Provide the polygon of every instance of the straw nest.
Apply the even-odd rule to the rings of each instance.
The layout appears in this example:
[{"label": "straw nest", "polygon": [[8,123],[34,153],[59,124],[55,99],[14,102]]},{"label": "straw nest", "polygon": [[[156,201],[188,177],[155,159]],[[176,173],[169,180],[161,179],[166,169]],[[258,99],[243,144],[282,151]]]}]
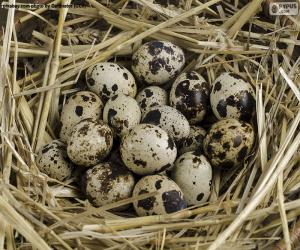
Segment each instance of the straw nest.
[{"label": "straw nest", "polygon": [[[87,8],[63,8],[54,10],[40,9],[35,10],[21,9],[23,15],[18,16],[18,23],[14,22],[15,9],[9,9],[5,30],[2,39],[1,58],[0,113],[1,119],[0,242],[1,249],[176,249],[290,249],[298,244],[300,236],[300,222],[296,222],[300,214],[300,153],[299,149],[300,139],[299,127],[300,117],[299,30],[300,16],[268,17],[262,10],[263,0],[243,1],[198,0],[156,1],[138,0],[102,1],[75,1]],[[151,39],[158,39],[171,41],[185,49],[188,60],[184,71],[193,69],[206,76],[209,82],[213,81],[218,73],[225,70],[231,71],[250,81],[256,88],[257,110],[257,144],[251,155],[241,167],[235,170],[224,172],[214,168],[213,191],[208,203],[198,207],[192,207],[177,213],[164,216],[152,216],[136,218],[132,212],[112,213],[109,209],[149,196],[143,195],[98,208],[92,207],[79,192],[76,177],[62,184],[39,172],[35,163],[35,152],[41,145],[55,137],[60,108],[69,94],[83,87],[82,75],[86,68],[95,63],[108,60],[115,61],[129,67],[132,54],[141,43]],[[62,1],[56,0],[52,3],[70,4],[69,0]],[[165,6],[165,2],[172,2],[176,5]]]}]

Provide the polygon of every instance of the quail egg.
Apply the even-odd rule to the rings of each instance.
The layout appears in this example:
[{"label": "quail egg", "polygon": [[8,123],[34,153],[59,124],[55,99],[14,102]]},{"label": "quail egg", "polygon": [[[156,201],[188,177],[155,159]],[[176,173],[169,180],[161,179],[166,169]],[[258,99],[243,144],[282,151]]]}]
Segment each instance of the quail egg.
[{"label": "quail egg", "polygon": [[156,192],[157,190],[158,194],[157,195],[144,199],[136,201],[133,204],[136,212],[139,216],[154,215],[162,215],[176,212],[186,208],[187,205],[185,199],[184,201],[183,193],[177,184],[172,180],[166,176],[162,175],[152,175],[141,178],[135,186],[133,192],[133,196],[136,196],[149,193]]},{"label": "quail egg", "polygon": [[249,121],[254,115],[256,107],[255,94],[253,89],[251,85],[238,76],[232,73],[223,73],[215,80],[213,84],[212,89],[210,96],[210,100],[212,109],[215,115],[219,119],[230,118],[241,119],[239,120]]},{"label": "quail egg", "polygon": [[105,103],[108,99],[117,94],[123,94],[128,95],[132,97],[135,97],[137,89],[136,83],[134,78],[132,74],[124,67],[115,63],[105,62],[101,63],[98,63],[88,68],[86,72],[86,78],[87,84],[89,89],[99,95]]},{"label": "quail egg", "polygon": [[158,173],[171,168],[176,158],[177,152],[176,146],[173,141],[166,132],[157,126],[149,124],[139,124],[130,130],[122,139],[120,149],[121,156],[124,163],[130,170],[139,175],[146,175],[151,174]]},{"label": "quail egg", "polygon": [[73,127],[69,140],[68,139],[67,152],[69,157],[75,164],[87,167],[93,166],[102,161],[109,153],[112,148],[113,142],[113,135],[112,131],[109,126],[100,120],[97,121],[90,119],[83,120]]},{"label": "quail egg", "polygon": [[189,151],[196,151],[194,150],[201,151],[202,153],[203,147],[203,141],[206,135],[206,130],[199,126],[190,126],[190,131],[189,136],[182,141],[181,147],[179,151],[180,154],[182,154]]},{"label": "quail egg", "polygon": [[218,121],[217,123],[213,124],[211,128],[207,134],[204,140],[204,152],[207,157],[212,165],[217,167],[221,167],[228,168],[237,166],[242,163],[244,159],[248,156],[253,146],[254,142],[254,131],[251,125],[245,122],[230,118]]},{"label": "quail egg", "polygon": [[210,194],[211,189],[212,175],[212,169],[210,164],[206,158],[197,151],[191,151],[185,153],[178,158],[175,163],[171,174],[172,178],[177,184],[181,189],[183,193],[188,205],[197,205],[206,202]]},{"label": "quail egg", "polygon": [[195,71],[192,71],[187,73],[183,73],[175,80],[170,91],[170,105],[178,110],[189,120],[190,124],[194,124],[198,122],[202,121],[209,107],[209,94],[210,88],[208,84],[204,78]]},{"label": "quail egg", "polygon": [[66,145],[58,140],[54,140],[50,143],[45,145],[39,150],[37,154],[36,161],[37,166],[41,172],[46,174],[50,177],[57,180],[62,181],[70,177],[73,169],[73,165],[68,158],[66,150]]},{"label": "quail egg", "polygon": [[160,106],[167,105],[168,101],[168,96],[166,90],[163,89],[157,86],[150,86],[148,87],[147,87],[142,90],[137,94],[136,99],[141,109],[142,114],[143,114],[149,109],[155,106]]},{"label": "quail egg", "polygon": [[181,48],[175,45],[170,42],[164,41],[150,41],[141,46],[134,54],[132,60],[133,61],[132,68],[133,72],[140,81],[155,85],[159,85],[163,84],[176,77],[183,67],[185,63],[185,58],[184,53]]},{"label": "quail egg", "polygon": [[60,120],[62,125],[60,133],[60,138],[63,142],[67,142],[73,127],[75,125],[80,121],[87,118],[100,119],[102,118],[102,111],[104,106],[101,100],[97,95],[92,92],[86,91],[80,91],[71,96],[66,102],[62,109],[61,116]]},{"label": "quail egg", "polygon": [[[89,200],[93,205],[97,206],[101,206],[118,201],[131,197],[133,189],[135,184],[135,180],[133,175],[127,168],[117,164],[109,162],[104,162],[106,163],[101,163],[87,170],[83,176],[82,187],[83,191],[87,196]],[[127,207],[121,206],[113,210],[121,210]]]},{"label": "quail egg", "polygon": [[145,114],[142,119],[142,123],[144,123],[153,124],[158,126],[168,132],[169,135],[177,142],[185,138],[187,138],[190,132],[190,126],[188,121],[183,114],[174,108],[169,106],[164,105],[166,106],[159,106],[149,109]]},{"label": "quail egg", "polygon": [[112,128],[114,128],[117,134],[122,136],[127,133],[129,129],[140,123],[141,117],[141,112],[138,104],[136,100],[129,96],[123,94],[119,94],[114,96],[108,100],[104,108],[103,113],[103,118],[104,122],[108,123]]}]

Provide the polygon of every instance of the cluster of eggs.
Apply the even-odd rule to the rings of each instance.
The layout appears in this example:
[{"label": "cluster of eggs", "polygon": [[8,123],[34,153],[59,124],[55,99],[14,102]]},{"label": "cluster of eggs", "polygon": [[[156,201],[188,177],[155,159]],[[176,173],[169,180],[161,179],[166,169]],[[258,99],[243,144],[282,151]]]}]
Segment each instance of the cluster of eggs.
[{"label": "cluster of eggs", "polygon": [[[62,181],[70,177],[75,166],[87,167],[82,179],[81,186],[88,199],[96,206],[100,206],[134,196],[155,192],[156,195],[134,202],[133,207],[139,216],[177,212],[191,205],[196,205],[206,202],[210,196],[212,180],[212,167],[228,168],[238,166],[249,154],[254,143],[254,131],[250,123],[255,111],[255,99],[254,92],[250,84],[232,73],[222,73],[211,85],[196,71],[182,72],[185,62],[185,55],[181,48],[167,41],[151,41],[141,46],[134,54],[132,60],[132,70],[135,76],[127,69],[115,63],[105,62],[91,66],[86,72],[86,80],[89,91],[80,91],[69,97],[61,112],[61,123],[60,140],[55,140],[39,150],[36,161],[40,170],[51,177]],[[207,133],[200,125],[210,108],[219,121],[213,124]],[[137,93],[137,81],[148,85]],[[170,90],[165,90],[166,83],[172,83]]]}]

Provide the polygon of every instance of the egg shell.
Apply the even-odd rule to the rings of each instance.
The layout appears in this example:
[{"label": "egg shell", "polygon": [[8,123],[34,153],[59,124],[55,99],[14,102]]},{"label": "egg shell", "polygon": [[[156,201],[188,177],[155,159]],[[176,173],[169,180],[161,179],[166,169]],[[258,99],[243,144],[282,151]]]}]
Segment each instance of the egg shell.
[{"label": "egg shell", "polygon": [[79,91],[68,98],[68,99],[62,109],[60,120],[62,126],[60,132],[60,141],[67,142],[74,125],[75,125],[82,120],[87,119],[85,118],[101,119],[102,117],[103,104],[101,100],[95,93],[88,91]]},{"label": "egg shell", "polygon": [[171,137],[177,142],[184,139],[185,138],[187,138],[190,132],[190,126],[188,121],[183,114],[174,108],[169,106],[164,105],[166,106],[159,106],[149,109],[145,114],[142,119],[142,123],[154,124],[165,130],[169,135]]},{"label": "egg shell", "polygon": [[160,85],[165,83],[177,76],[185,64],[185,58],[184,53],[181,48],[175,45],[170,42],[164,41],[151,41],[142,45],[134,54],[132,60],[132,69],[135,75],[140,81],[155,85]]},{"label": "egg shell", "polygon": [[137,94],[136,99],[141,109],[142,115],[146,112],[151,108],[156,106],[160,106],[167,105],[168,103],[168,96],[167,91],[157,86],[150,86],[148,87],[147,87],[142,90]]},{"label": "egg shell", "polygon": [[115,95],[120,94],[124,94],[133,97],[135,97],[137,90],[136,82],[132,74],[124,67],[115,63],[104,62],[102,63],[98,63],[88,68],[86,72],[86,78],[87,84],[89,89],[99,95],[104,102]]},{"label": "egg shell", "polygon": [[197,151],[191,151],[185,153],[178,158],[175,163],[171,174],[172,178],[181,189],[183,193],[188,205],[198,205],[206,202],[209,197],[211,191],[212,175],[212,168],[210,164],[206,158]]},{"label": "egg shell", "polygon": [[243,163],[244,159],[248,156],[253,146],[254,142],[254,131],[251,125],[245,122],[234,119],[223,119],[212,125],[204,140],[204,152],[206,156],[209,160],[212,165],[216,167],[231,168]]},{"label": "egg shell", "polygon": [[213,82],[212,90],[210,96],[210,100],[212,109],[215,115],[218,119],[233,118],[242,120],[246,121],[250,121],[254,116],[256,107],[255,94],[251,84],[245,81],[237,75],[232,73],[223,73]]},{"label": "egg shell", "polygon": [[133,196],[136,196],[157,191],[158,193],[157,195],[144,199],[136,201],[133,204],[136,212],[139,216],[154,215],[163,215],[176,212],[186,208],[186,202],[184,199],[183,194],[181,190],[177,184],[172,180],[166,176],[162,175],[149,175],[151,176],[146,176],[139,180],[135,187],[133,191]]},{"label": "egg shell", "polygon": [[96,121],[91,119],[85,119],[74,126],[70,137],[68,141],[67,152],[69,157],[75,164],[87,167],[93,166],[102,161],[109,153],[112,148],[113,142],[113,135],[112,131],[109,126],[100,120]]},{"label": "egg shell", "polygon": [[182,141],[181,146],[179,152],[180,155],[186,152],[191,151],[197,151],[195,150],[202,152],[203,150],[203,141],[206,135],[206,130],[199,126],[190,126],[190,131],[189,136]]},{"label": "egg shell", "polygon": [[202,121],[209,107],[209,98],[210,86],[202,76],[194,71],[190,71],[192,72],[183,73],[175,80],[170,91],[170,105],[178,110],[189,120],[190,124],[194,124],[198,122]]},{"label": "egg shell", "polygon": [[103,118],[104,122],[108,123],[112,128],[114,128],[117,134],[122,136],[127,133],[129,129],[140,123],[141,117],[141,112],[138,104],[136,100],[129,96],[124,95],[120,94],[109,99],[105,105],[103,112]]},{"label": "egg shell", "polygon": [[129,131],[122,139],[120,150],[121,156],[124,163],[130,170],[139,175],[146,175],[151,174],[158,173],[171,168],[176,158],[177,153],[177,149],[175,144],[165,131],[158,127],[154,125],[148,124],[139,124]]},{"label": "egg shell", "polygon": [[63,181],[71,176],[72,172],[74,166],[73,165],[68,158],[66,150],[66,145],[61,142],[62,141],[57,140],[53,140],[52,142],[43,146],[37,153],[36,162],[37,166],[41,172],[47,174],[51,178],[61,181]]},{"label": "egg shell", "polygon": [[[133,189],[135,184],[135,180],[133,174],[126,168],[120,165],[110,162],[104,162],[106,163],[101,163],[87,170],[83,176],[82,183],[82,188],[87,197],[92,204],[96,206],[102,206],[111,203],[119,201],[131,197]],[[122,210],[127,207],[121,206],[113,210]]]}]

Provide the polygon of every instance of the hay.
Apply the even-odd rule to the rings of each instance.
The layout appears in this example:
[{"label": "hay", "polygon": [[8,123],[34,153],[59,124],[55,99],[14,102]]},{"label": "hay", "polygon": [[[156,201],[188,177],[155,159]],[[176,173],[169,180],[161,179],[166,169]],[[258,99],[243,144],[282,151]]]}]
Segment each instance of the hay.
[{"label": "hay", "polygon": [[[2,170],[0,184],[0,249],[133,249],[291,249],[299,244],[300,186],[300,135],[299,131],[300,115],[299,25],[300,16],[270,19],[263,16],[261,9],[262,0],[246,1],[222,1],[218,0],[202,1],[179,1],[181,6],[168,8],[152,1],[140,0],[102,1],[89,0],[81,2],[89,6],[83,10],[76,8],[53,10],[41,9],[25,12],[15,25],[15,9],[9,9],[1,50],[1,83],[0,87],[1,147],[0,157]],[[38,171],[34,160],[36,151],[40,146],[54,138],[62,100],[78,89],[77,84],[83,71],[91,65],[101,61],[114,60],[129,67],[131,55],[142,42],[151,39],[169,40],[187,50],[188,60],[185,71],[194,69],[207,76],[210,84],[222,70],[229,70],[250,81],[256,87],[257,107],[257,142],[255,148],[243,166],[231,172],[221,172],[215,168],[212,195],[206,204],[189,208],[174,214],[135,218],[132,212],[112,213],[110,209],[147,197],[151,194],[135,197],[98,208],[92,207],[79,192],[76,177],[64,183],[53,180]],[[22,33],[21,25],[28,25],[33,19],[46,27],[41,30],[32,30],[32,41],[18,40],[16,30]],[[41,60],[43,68],[36,68],[26,61],[30,57]],[[58,22],[47,17],[50,12],[59,14]],[[102,18],[108,23],[99,27],[93,25]],[[20,67],[25,71],[24,76],[20,78],[18,74]],[[51,3],[69,3],[70,1],[55,0]]]}]

